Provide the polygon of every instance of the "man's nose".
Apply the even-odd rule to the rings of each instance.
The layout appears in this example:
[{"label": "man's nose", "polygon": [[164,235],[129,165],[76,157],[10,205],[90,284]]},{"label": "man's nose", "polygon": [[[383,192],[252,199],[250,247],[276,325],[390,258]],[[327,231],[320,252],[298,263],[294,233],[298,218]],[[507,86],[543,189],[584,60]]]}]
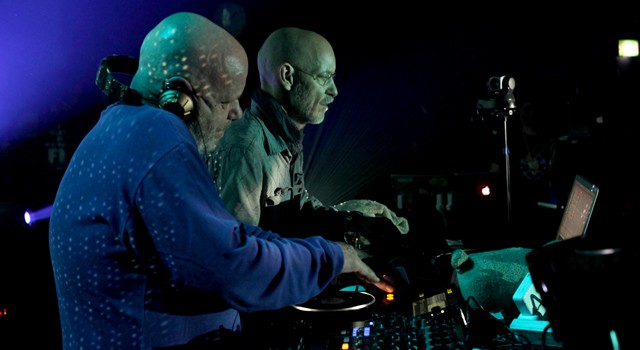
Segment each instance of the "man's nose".
[{"label": "man's nose", "polygon": [[238,100],[237,100],[235,101],[234,101],[230,109],[227,119],[232,120],[237,120],[242,118],[243,111]]}]

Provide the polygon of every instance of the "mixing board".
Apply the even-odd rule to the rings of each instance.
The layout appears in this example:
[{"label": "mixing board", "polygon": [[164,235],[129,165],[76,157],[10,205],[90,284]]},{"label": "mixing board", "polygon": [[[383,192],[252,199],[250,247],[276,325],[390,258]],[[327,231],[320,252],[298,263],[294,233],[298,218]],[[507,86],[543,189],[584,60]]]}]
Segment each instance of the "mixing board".
[{"label": "mixing board", "polygon": [[[367,308],[350,310],[346,312],[323,312],[319,309],[313,309],[313,305],[320,305],[318,301],[311,302],[312,307],[293,309],[286,313],[281,311],[277,314],[269,313],[260,318],[253,315],[247,329],[248,333],[252,334],[249,347],[254,349],[277,350],[413,350],[466,349],[465,340],[464,314],[456,305],[451,303],[452,297],[445,292],[407,305],[394,304],[393,301],[383,301]],[[347,301],[361,299],[349,297]],[[316,312],[301,311],[299,310],[316,310]]]},{"label": "mixing board", "polygon": [[519,349],[507,327],[481,308],[470,307],[462,297],[458,288],[447,280],[409,273],[403,268],[408,264],[397,264],[393,261],[394,265],[386,270],[383,266],[376,266],[374,270],[385,272],[379,276],[393,286],[393,290],[358,284],[356,280],[342,280],[337,286],[302,304],[283,309],[242,315],[244,336],[241,343],[234,348],[248,348],[256,350],[443,350],[448,349],[461,350],[502,348]]},{"label": "mixing board", "polygon": [[388,314],[374,314],[369,320],[353,323],[325,341],[313,344],[309,347],[302,343],[304,349],[318,349],[337,350],[342,349],[363,350],[384,349],[405,350],[454,349],[466,349],[464,341],[464,331],[457,319],[451,315],[444,314],[410,317],[396,312]]}]

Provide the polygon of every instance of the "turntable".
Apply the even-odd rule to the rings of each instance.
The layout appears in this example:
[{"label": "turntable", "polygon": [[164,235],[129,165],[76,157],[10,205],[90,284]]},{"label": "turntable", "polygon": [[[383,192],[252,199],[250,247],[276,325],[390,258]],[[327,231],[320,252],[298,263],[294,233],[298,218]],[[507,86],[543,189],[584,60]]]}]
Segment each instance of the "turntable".
[{"label": "turntable", "polygon": [[333,293],[322,294],[302,304],[291,306],[295,309],[306,312],[345,312],[359,310],[366,308],[373,304],[376,300],[374,296],[367,292],[338,291]]},{"label": "turntable", "polygon": [[292,345],[299,344],[302,339],[309,344],[324,341],[329,337],[353,322],[369,318],[374,309],[376,299],[374,295],[365,291],[343,291],[327,290],[319,295],[302,303],[293,305],[277,310],[255,312],[242,314],[244,335],[243,341],[249,343],[246,348],[259,349],[279,350],[292,349]]}]

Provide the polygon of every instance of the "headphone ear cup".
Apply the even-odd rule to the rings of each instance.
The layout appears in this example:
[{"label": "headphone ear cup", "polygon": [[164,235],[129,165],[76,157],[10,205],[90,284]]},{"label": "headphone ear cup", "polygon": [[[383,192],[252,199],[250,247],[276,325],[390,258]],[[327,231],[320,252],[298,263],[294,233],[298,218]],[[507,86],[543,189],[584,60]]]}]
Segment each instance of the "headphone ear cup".
[{"label": "headphone ear cup", "polygon": [[194,109],[194,103],[192,98],[193,90],[191,84],[185,78],[179,77],[173,77],[164,82],[163,86],[163,90],[159,98],[159,106],[160,108],[171,112],[184,119],[190,115]]}]

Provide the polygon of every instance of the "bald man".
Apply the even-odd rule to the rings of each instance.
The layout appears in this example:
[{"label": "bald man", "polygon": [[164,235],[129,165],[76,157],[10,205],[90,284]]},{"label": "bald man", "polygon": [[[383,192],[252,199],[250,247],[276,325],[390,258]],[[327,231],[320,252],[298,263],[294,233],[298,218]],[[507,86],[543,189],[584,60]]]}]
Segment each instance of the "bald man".
[{"label": "bald man", "polygon": [[215,178],[219,193],[227,208],[241,221],[289,235],[297,235],[301,233],[318,234],[334,240],[345,239],[345,232],[360,232],[379,247],[392,248],[388,243],[399,242],[400,233],[391,220],[384,217],[367,218],[357,212],[339,211],[325,205],[306,190],[303,169],[303,131],[306,125],[322,123],[330,105],[339,94],[334,79],[336,68],[336,59],[333,49],[327,39],[315,32],[293,27],[285,27],[276,30],[269,35],[258,52],[257,63],[261,86],[253,94],[250,108],[245,111],[242,119],[232,123],[216,148],[210,170]]},{"label": "bald man", "polygon": [[[305,239],[283,239],[278,234],[238,222],[223,206],[202,156],[213,147],[229,121],[242,115],[238,100],[245,86],[248,69],[247,56],[242,46],[229,34],[206,18],[193,13],[176,13],[162,20],[145,37],[140,50],[139,66],[130,86],[142,95],[142,105],[130,105],[120,102],[110,105],[102,112],[99,120],[77,148],[59,186],[51,214],[49,243],[58,301],[64,349],[147,349],[183,345],[213,330],[239,332],[237,311],[248,312],[273,309],[304,302],[317,295],[339,274],[353,272],[366,281],[376,283],[379,279],[350,246],[316,237]],[[174,327],[176,321],[201,321],[202,327]]]}]

